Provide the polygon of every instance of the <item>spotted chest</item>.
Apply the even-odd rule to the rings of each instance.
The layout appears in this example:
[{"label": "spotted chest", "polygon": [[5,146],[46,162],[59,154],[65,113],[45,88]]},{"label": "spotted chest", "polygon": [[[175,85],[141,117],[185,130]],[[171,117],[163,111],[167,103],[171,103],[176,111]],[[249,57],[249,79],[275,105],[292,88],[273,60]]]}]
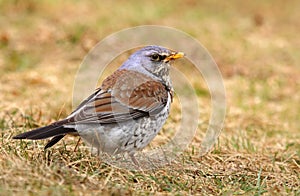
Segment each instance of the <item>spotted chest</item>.
[{"label": "spotted chest", "polygon": [[167,119],[169,115],[171,102],[172,102],[172,96],[173,95],[169,94],[167,103],[165,107],[161,112],[154,116],[142,118],[135,122],[138,126],[134,130],[130,130],[133,132],[127,137],[122,142],[122,151],[131,152],[137,151],[142,149],[144,148],[152,141],[162,128]]}]

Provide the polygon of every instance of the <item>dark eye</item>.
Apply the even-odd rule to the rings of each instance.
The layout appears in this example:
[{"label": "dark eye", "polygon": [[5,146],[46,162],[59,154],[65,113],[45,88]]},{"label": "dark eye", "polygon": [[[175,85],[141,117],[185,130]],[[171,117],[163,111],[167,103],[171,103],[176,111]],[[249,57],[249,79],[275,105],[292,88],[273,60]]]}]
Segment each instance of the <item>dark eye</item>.
[{"label": "dark eye", "polygon": [[150,56],[150,57],[152,61],[161,61],[165,59],[167,57],[164,55],[160,55],[156,53],[155,53]]},{"label": "dark eye", "polygon": [[150,56],[151,60],[155,61],[159,61],[160,59],[160,55],[156,53],[155,53]]}]

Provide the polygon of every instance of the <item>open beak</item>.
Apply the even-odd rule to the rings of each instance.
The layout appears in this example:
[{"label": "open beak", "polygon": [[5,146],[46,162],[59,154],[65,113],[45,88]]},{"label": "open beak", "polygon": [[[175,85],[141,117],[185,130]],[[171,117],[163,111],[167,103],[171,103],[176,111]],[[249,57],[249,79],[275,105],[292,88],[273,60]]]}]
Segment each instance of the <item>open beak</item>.
[{"label": "open beak", "polygon": [[178,59],[183,57],[186,55],[182,52],[173,52],[175,53],[171,53],[171,55],[170,55],[164,59],[166,60],[164,61],[168,61]]}]

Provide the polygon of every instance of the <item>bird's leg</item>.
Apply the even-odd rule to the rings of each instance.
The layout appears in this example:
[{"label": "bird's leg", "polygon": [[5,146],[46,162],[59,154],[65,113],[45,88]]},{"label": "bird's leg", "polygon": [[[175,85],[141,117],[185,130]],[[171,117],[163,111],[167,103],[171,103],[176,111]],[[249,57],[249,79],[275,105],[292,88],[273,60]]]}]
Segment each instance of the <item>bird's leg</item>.
[{"label": "bird's leg", "polygon": [[135,159],[134,153],[130,153],[129,155],[132,161],[138,169],[141,169],[140,165],[136,158]]},{"label": "bird's leg", "polygon": [[80,138],[79,138],[74,149],[74,152],[76,152],[80,141],[82,139]]}]

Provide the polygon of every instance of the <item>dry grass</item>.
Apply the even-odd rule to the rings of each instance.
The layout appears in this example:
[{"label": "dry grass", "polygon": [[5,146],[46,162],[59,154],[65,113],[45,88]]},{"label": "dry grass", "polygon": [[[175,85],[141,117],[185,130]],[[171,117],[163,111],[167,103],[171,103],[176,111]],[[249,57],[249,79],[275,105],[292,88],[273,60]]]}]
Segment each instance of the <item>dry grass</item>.
[{"label": "dry grass", "polygon": [[[300,195],[300,125],[299,121],[300,83],[300,47],[299,32],[300,22],[299,1],[234,1],[230,2],[196,1],[170,1],[141,3],[140,1],[111,3],[73,1],[69,0],[62,3],[55,1],[8,1],[0,0],[0,101],[0,195],[56,195],[133,194],[175,194],[180,195],[195,194],[214,195],[218,194],[279,195]],[[197,89],[202,108],[199,130],[190,147],[178,160],[163,168],[151,171],[133,172],[112,167],[102,162],[98,158],[90,155],[82,142],[77,152],[73,152],[77,139],[69,137],[55,147],[47,151],[43,151],[43,141],[13,141],[11,136],[34,127],[41,126],[65,116],[71,112],[71,97],[73,81],[78,67],[85,54],[95,43],[111,33],[124,28],[144,24],[156,24],[172,26],[183,30],[193,35],[209,50],[216,60],[223,74],[227,92],[228,108],[225,127],[213,151],[202,159],[197,154],[201,139],[200,135],[207,126],[209,115],[209,96],[203,83],[194,78],[193,84]],[[172,118],[165,127],[165,131],[173,128],[176,124],[177,115],[174,109]],[[161,142],[159,136],[153,144]]]}]

